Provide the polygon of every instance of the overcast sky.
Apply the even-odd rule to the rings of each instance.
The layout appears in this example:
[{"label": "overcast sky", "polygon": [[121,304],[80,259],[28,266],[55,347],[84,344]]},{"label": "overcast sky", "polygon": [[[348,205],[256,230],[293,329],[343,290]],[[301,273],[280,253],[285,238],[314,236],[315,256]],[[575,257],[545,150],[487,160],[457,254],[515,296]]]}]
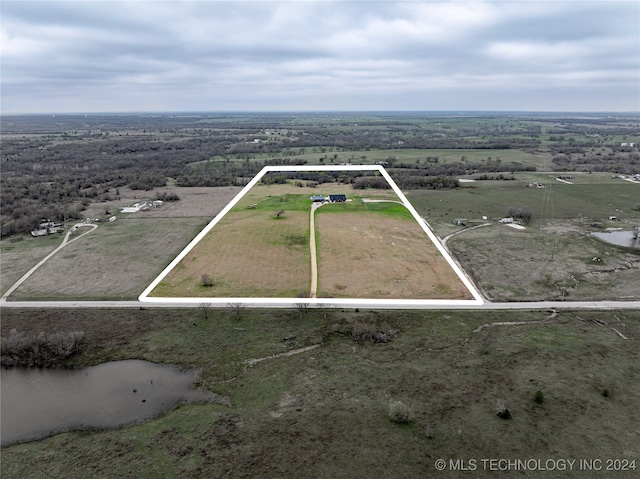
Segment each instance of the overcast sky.
[{"label": "overcast sky", "polygon": [[292,2],[264,1],[24,1],[1,0],[1,109],[3,113],[61,112],[345,110],[467,110],[552,111],[640,111],[640,1],[513,0],[507,1],[298,1]]}]

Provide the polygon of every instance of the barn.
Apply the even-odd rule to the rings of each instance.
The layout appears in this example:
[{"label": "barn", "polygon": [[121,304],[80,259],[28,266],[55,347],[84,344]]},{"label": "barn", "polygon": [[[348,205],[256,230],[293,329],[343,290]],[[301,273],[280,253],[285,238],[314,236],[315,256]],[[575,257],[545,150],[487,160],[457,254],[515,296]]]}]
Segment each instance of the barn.
[{"label": "barn", "polygon": [[329,195],[329,200],[332,202],[345,202],[346,200],[346,195],[342,194],[333,194]]},{"label": "barn", "polygon": [[323,202],[326,200],[325,196],[321,195],[314,195],[310,198],[312,202]]}]

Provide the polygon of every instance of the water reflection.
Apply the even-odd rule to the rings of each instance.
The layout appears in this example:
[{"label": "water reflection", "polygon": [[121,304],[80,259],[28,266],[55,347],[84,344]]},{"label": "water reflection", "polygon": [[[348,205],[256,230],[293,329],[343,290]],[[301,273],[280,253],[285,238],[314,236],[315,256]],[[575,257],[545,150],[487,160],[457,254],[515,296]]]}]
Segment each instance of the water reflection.
[{"label": "water reflection", "polygon": [[640,238],[634,238],[634,232],[629,230],[625,231],[621,230],[614,231],[597,233],[592,233],[592,235],[607,242],[620,246],[636,248],[640,248]]},{"label": "water reflection", "polygon": [[105,363],[94,367],[76,370],[14,368],[3,370],[1,378],[2,398],[0,408],[1,442],[3,446],[14,443],[42,438],[52,434],[75,429],[115,427],[149,420],[185,402],[202,401],[225,402],[223,398],[207,391],[192,390],[190,386],[196,379],[198,371],[182,371],[175,366],[161,365],[139,360],[129,360]]}]

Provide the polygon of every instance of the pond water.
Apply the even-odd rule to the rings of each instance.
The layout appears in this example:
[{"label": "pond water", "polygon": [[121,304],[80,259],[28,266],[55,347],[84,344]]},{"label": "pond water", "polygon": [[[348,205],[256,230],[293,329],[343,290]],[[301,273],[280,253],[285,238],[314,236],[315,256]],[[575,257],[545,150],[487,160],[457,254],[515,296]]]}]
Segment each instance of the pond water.
[{"label": "pond water", "polygon": [[627,230],[617,230],[613,231],[598,233],[592,233],[592,235],[596,237],[609,243],[621,246],[636,248],[640,248],[640,239],[633,239],[633,231]]},{"label": "pond water", "polygon": [[115,427],[149,420],[182,404],[197,401],[225,403],[225,399],[208,391],[191,390],[191,384],[197,379],[198,371],[183,371],[176,366],[158,364],[137,360],[128,360],[107,363],[79,370],[10,368],[2,370],[0,381],[2,396],[0,407],[0,433],[2,446],[41,438],[57,433],[78,429]]}]

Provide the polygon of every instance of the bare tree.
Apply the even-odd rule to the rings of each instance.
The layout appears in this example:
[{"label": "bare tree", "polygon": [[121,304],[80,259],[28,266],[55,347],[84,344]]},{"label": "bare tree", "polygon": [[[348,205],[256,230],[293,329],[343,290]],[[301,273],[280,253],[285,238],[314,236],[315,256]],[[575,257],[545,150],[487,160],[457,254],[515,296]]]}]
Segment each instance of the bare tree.
[{"label": "bare tree", "polygon": [[212,278],[207,274],[206,273],[201,275],[201,282],[202,286],[206,287],[210,287],[213,286],[214,282]]},{"label": "bare tree", "polygon": [[296,307],[297,307],[299,311],[304,312],[308,310],[310,306],[310,303],[306,302],[300,302],[296,303]]},{"label": "bare tree", "polygon": [[323,319],[326,320],[331,310],[334,306],[332,304],[324,303],[319,306],[322,312]]},{"label": "bare tree", "polygon": [[[295,305],[298,310],[300,314],[300,319],[302,319],[304,313],[308,311],[310,304],[308,301],[300,301],[295,304]],[[307,298],[309,297],[309,293],[301,293],[297,296],[300,298]]]},{"label": "bare tree", "polygon": [[240,320],[241,318],[242,310],[244,309],[245,305],[245,304],[237,302],[235,303],[229,303],[228,306],[233,314],[236,320]]},{"label": "bare tree", "polygon": [[208,316],[211,305],[210,303],[202,302],[204,303],[200,303],[198,307],[203,314],[205,319],[208,319]]}]

